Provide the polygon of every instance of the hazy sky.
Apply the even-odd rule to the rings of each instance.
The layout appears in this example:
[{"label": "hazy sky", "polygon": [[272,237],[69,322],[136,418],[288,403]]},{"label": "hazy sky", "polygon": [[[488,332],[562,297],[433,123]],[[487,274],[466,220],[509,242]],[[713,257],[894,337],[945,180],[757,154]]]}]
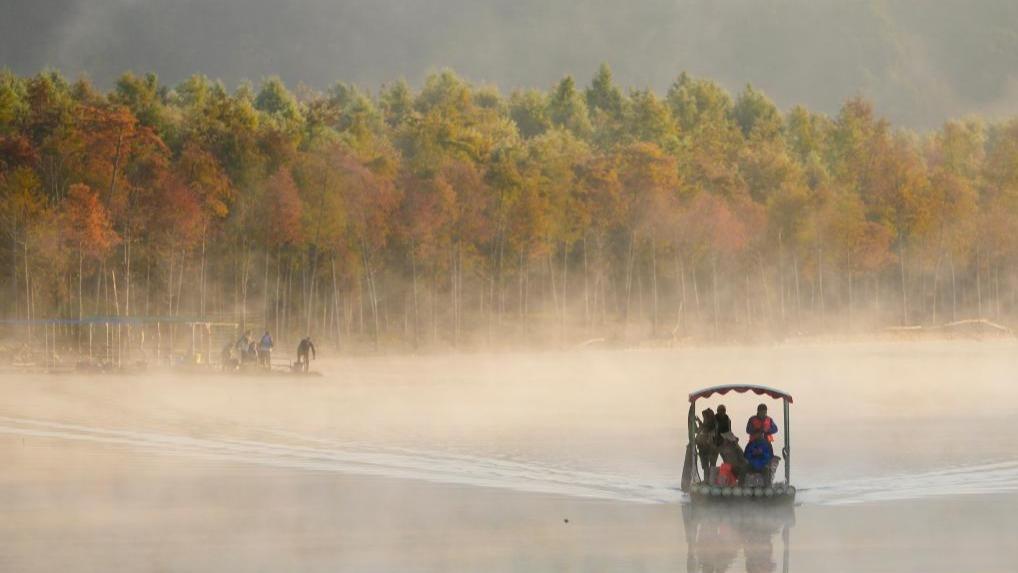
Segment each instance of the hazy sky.
[{"label": "hazy sky", "polygon": [[427,72],[449,66],[474,81],[497,84],[506,93],[517,87],[547,87],[567,73],[585,85],[600,62],[608,62],[623,85],[664,90],[681,70],[715,78],[734,91],[749,81],[764,90],[783,108],[798,103],[833,113],[844,99],[860,93],[874,99],[880,111],[896,121],[914,127],[933,127],[952,115],[1018,113],[1018,2],[1007,0],[494,0],[0,0],[0,65],[26,75],[51,65],[74,77],[83,72],[105,87],[124,70],[155,71],[170,85],[197,71],[233,84],[272,75],[322,88],[342,79],[371,88],[402,76],[417,85]]}]

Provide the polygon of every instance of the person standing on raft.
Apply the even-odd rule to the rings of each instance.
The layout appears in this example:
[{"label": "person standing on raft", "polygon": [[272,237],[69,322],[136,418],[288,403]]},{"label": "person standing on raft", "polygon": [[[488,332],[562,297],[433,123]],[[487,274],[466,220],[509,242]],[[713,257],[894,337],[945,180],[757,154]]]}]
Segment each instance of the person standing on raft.
[{"label": "person standing on raft", "polygon": [[717,443],[720,445],[721,441],[721,436],[726,433],[731,432],[731,420],[727,413],[725,405],[722,404],[718,406],[715,418],[716,422],[716,430],[718,437]]},{"label": "person standing on raft", "polygon": [[772,418],[767,415],[767,406],[764,404],[759,404],[757,410],[757,414],[749,419],[746,427],[746,431],[749,436],[749,442],[753,442],[762,438],[769,442],[773,442],[773,435],[778,432],[778,427]]},{"label": "person standing on raft", "polygon": [[718,457],[718,438],[715,414],[711,407],[702,411],[703,420],[697,419],[697,427],[695,439],[697,448],[697,452],[705,478],[710,478],[710,469],[715,467]]}]

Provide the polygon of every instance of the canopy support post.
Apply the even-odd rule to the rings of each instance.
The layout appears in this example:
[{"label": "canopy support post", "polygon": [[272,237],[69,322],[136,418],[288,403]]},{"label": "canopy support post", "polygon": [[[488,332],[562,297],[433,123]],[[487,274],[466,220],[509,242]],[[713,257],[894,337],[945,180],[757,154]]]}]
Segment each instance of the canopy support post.
[{"label": "canopy support post", "polygon": [[689,438],[685,450],[680,489],[684,492],[688,493],[691,489],[691,485],[700,481],[698,474],[697,463],[697,458],[694,439],[695,431],[695,399],[690,404],[687,419],[687,429]]},{"label": "canopy support post", "polygon": [[689,441],[691,452],[691,458],[692,474],[695,478],[696,483],[702,481],[699,474],[697,446],[695,440],[696,428],[695,399],[690,405],[688,413],[688,425]]},{"label": "canopy support post", "polygon": [[787,398],[782,399],[783,404],[784,422],[784,442],[783,455],[785,463],[785,482],[786,486],[790,485],[790,436],[789,413],[789,402]]}]

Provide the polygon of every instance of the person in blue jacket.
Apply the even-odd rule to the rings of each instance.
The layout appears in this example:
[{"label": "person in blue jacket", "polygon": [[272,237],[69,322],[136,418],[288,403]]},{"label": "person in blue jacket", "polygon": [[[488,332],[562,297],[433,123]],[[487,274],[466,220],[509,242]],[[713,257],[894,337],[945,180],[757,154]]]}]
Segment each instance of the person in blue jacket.
[{"label": "person in blue jacket", "polygon": [[263,368],[270,369],[271,367],[271,352],[274,346],[274,343],[269,332],[266,330],[260,340],[258,350],[258,354],[259,362]]},{"label": "person in blue jacket", "polygon": [[772,459],[774,458],[773,449],[770,442],[766,439],[762,437],[752,441],[746,446],[745,453],[745,457],[751,469],[751,471],[761,473],[765,471],[771,463]]}]

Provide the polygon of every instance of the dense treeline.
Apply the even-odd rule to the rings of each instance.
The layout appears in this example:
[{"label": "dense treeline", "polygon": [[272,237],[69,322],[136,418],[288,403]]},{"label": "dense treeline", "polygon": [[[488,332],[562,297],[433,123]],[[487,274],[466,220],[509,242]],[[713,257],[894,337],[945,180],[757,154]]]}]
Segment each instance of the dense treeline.
[{"label": "dense treeline", "polygon": [[[324,94],[302,88],[293,94],[277,79],[233,91],[198,75],[170,89],[150,76],[124,75],[108,94],[48,72],[31,77],[0,74],[0,251],[6,319],[78,318],[97,315],[214,317],[270,329],[285,341],[306,332],[343,348],[477,346],[504,342],[573,344],[591,338],[627,341],[682,338],[727,339],[944,322],[978,316],[1007,320],[1018,307],[1018,122],[951,121],[932,134],[896,130],[861,99],[848,100],[834,118],[796,107],[783,114],[761,93],[750,86],[733,98],[715,83],[681,74],[664,97],[647,90],[621,91],[604,65],[584,89],[567,77],[547,91],[517,91],[506,97],[490,86],[473,86],[447,71],[430,76],[418,92],[400,81],[371,94],[341,83]],[[68,326],[62,332],[69,340],[81,335]]]}]

